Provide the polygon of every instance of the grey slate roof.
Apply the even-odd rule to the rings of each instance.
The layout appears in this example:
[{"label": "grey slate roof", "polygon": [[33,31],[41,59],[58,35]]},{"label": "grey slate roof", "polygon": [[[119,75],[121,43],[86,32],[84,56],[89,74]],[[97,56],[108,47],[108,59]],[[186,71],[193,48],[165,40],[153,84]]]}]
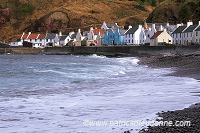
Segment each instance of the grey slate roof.
[{"label": "grey slate roof", "polygon": [[198,25],[191,25],[182,33],[193,32],[195,28],[197,28]]},{"label": "grey slate roof", "polygon": [[72,34],[71,36],[71,40],[72,39],[76,38],[76,34]]},{"label": "grey slate roof", "polygon": [[64,41],[67,37],[68,36],[61,36],[60,39],[60,41]]},{"label": "grey slate roof", "polygon": [[195,30],[196,31],[200,31],[200,26]]},{"label": "grey slate roof", "polygon": [[182,31],[188,26],[180,26],[171,34],[178,33],[182,33]]},{"label": "grey slate roof", "polygon": [[55,39],[56,35],[57,34],[47,34],[46,39]]},{"label": "grey slate roof", "polygon": [[113,28],[119,27],[115,24],[107,24],[105,25],[109,28],[115,27]]},{"label": "grey slate roof", "polygon": [[147,23],[147,25],[150,25],[155,24],[156,26],[160,26],[161,25],[165,27],[166,25],[167,27],[167,23]]},{"label": "grey slate roof", "polygon": [[133,34],[137,31],[138,27],[139,26],[132,28],[128,30],[125,34],[127,35],[128,34]]}]

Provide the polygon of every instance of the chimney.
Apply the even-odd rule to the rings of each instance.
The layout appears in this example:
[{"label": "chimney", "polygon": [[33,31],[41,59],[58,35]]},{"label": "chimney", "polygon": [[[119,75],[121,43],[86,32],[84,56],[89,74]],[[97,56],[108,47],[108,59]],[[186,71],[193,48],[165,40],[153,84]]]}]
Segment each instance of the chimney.
[{"label": "chimney", "polygon": [[148,29],[148,26],[146,20],[144,20],[144,25],[145,29]]},{"label": "chimney", "polygon": [[32,34],[30,33],[32,32],[28,32],[28,35]]},{"label": "chimney", "polygon": [[142,29],[142,25],[139,25],[138,28],[141,29]]},{"label": "chimney", "polygon": [[167,32],[166,28],[164,28],[163,32]]},{"label": "chimney", "polygon": [[132,27],[133,26],[129,25],[128,29],[131,29]]},{"label": "chimney", "polygon": [[190,27],[188,26],[193,25],[192,19],[191,21],[190,19],[188,23],[187,21],[187,27]]},{"label": "chimney", "polygon": [[62,36],[62,32],[60,30],[59,35],[60,36]]},{"label": "chimney", "polygon": [[93,27],[92,28],[91,26],[90,31],[93,31]]},{"label": "chimney", "polygon": [[82,30],[78,29],[78,33],[81,33],[81,31]]},{"label": "chimney", "polygon": [[200,26],[200,22],[199,20],[199,24]]}]

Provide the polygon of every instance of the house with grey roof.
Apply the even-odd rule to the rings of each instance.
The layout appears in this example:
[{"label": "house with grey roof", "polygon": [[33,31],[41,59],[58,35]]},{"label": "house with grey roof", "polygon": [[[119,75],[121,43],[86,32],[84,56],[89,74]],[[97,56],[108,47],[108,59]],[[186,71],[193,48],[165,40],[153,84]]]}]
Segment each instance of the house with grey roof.
[{"label": "house with grey roof", "polygon": [[195,42],[193,42],[194,30],[199,26],[197,25],[191,25],[185,29],[182,33],[182,41],[184,45],[191,45],[191,44]]},{"label": "house with grey roof", "polygon": [[[172,33],[173,43],[174,44],[178,45],[182,45],[185,44],[185,35],[186,37],[185,33],[187,33],[193,28],[192,24],[193,26],[193,22],[191,21],[187,22],[187,25],[180,24],[182,25],[178,24],[177,25],[177,29]],[[189,38],[189,35],[188,36]]]},{"label": "house with grey roof", "polygon": [[46,46],[48,47],[52,47],[59,46],[59,38],[58,34],[47,34],[46,37]]},{"label": "house with grey roof", "polygon": [[200,20],[198,26],[194,31],[193,38],[193,42],[196,44],[200,44]]},{"label": "house with grey roof", "polygon": [[172,33],[173,43],[174,44],[178,44],[176,45],[180,44],[179,45],[183,44],[182,41],[182,32],[188,27],[186,26],[180,26]]},{"label": "house with grey roof", "polygon": [[139,25],[139,26],[132,28],[131,27],[125,32],[124,36],[124,40],[125,44],[131,45],[136,44],[134,45],[139,45],[140,43],[140,34],[142,30],[142,25]]},{"label": "house with grey roof", "polygon": [[60,36],[60,40],[59,44],[62,46],[66,46],[71,39],[70,36]]}]

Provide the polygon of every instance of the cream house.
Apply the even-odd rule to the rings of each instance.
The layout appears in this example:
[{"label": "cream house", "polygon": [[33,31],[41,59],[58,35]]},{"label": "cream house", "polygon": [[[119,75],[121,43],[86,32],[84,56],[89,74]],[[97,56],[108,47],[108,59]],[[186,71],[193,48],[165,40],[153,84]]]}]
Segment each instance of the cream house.
[{"label": "cream house", "polygon": [[150,42],[150,46],[154,46],[163,45],[167,43],[168,44],[172,44],[172,38],[167,32],[165,28],[163,31],[159,31],[154,34],[151,38]]}]

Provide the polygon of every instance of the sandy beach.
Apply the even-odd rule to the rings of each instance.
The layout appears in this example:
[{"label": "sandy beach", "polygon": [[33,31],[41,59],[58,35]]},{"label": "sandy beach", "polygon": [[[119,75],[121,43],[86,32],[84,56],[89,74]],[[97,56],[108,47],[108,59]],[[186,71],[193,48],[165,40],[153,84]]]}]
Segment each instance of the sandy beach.
[{"label": "sandy beach", "polygon": [[[158,68],[174,68],[175,72],[168,75],[171,76],[187,77],[194,78],[200,81],[200,53],[188,53],[190,54],[179,55],[165,54],[161,55],[151,56],[141,57],[140,60],[139,64],[144,65],[148,65],[149,67]],[[163,112],[159,112],[157,116],[162,117],[161,121],[173,121],[174,124],[177,121],[189,121],[191,122],[191,126],[179,126],[181,127],[173,126],[163,126],[149,127],[146,129],[141,130],[140,133],[195,133],[200,132],[200,103],[195,103],[197,104],[192,105],[188,108],[186,108],[182,110],[171,111]],[[193,94],[196,95],[200,95],[200,91]]]}]

